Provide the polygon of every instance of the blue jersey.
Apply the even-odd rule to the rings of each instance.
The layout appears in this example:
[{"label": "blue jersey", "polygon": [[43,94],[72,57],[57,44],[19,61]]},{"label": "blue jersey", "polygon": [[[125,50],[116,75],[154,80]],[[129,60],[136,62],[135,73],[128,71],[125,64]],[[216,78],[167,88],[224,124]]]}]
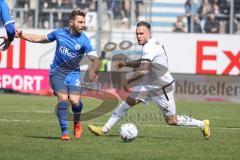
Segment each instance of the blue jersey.
[{"label": "blue jersey", "polygon": [[71,36],[69,28],[65,28],[63,29],[59,29],[52,32],[47,35],[47,39],[51,42],[56,40],[57,44],[53,62],[50,67],[50,75],[57,72],[60,73],[67,74],[71,72],[77,71],[78,73],[80,70],[80,64],[79,66],[80,61],[85,53],[94,55],[97,53],[96,52],[89,39],[83,32],[76,36]]},{"label": "blue jersey", "polygon": [[6,0],[0,0],[0,17],[3,24],[5,26],[10,23],[15,22],[12,20],[11,13],[8,6],[5,1]]},{"label": "blue jersey", "polygon": [[14,24],[13,26],[14,20],[12,19],[12,15],[8,6],[6,2],[4,1],[6,0],[0,0],[0,18],[2,22],[6,29],[8,36],[8,37],[11,42],[14,38],[15,33],[15,29]]}]

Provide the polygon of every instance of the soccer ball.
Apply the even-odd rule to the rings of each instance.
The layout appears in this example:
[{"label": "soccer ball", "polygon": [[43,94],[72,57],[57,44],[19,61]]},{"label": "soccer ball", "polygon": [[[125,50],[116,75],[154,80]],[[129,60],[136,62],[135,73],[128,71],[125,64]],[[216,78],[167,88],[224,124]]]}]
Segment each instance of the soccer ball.
[{"label": "soccer ball", "polygon": [[125,123],[127,124],[124,124],[121,126],[119,131],[120,137],[124,142],[129,142],[133,140],[137,137],[138,133],[138,129],[137,128],[134,124],[130,123]]}]

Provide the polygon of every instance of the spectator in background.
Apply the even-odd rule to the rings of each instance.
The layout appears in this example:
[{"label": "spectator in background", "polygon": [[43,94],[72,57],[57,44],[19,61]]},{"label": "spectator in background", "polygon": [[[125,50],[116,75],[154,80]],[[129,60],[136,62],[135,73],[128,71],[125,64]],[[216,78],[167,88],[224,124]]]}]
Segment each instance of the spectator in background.
[{"label": "spectator in background", "polygon": [[61,7],[65,9],[73,9],[73,0],[62,0]]},{"label": "spectator in background", "polygon": [[21,16],[22,16],[20,12],[16,12],[16,17],[14,18],[18,19],[17,18],[21,19],[20,18],[22,19],[21,21],[22,22],[21,25],[27,27],[28,27],[28,21],[31,15],[32,17],[33,15],[33,13],[29,10],[30,4],[30,0],[17,0],[15,3],[15,4],[14,8],[18,8],[25,9],[24,13],[23,11],[23,20],[22,18]]},{"label": "spectator in background", "polygon": [[115,4],[115,1],[113,0],[108,0],[107,3],[107,8],[109,11],[113,11],[113,8]]},{"label": "spectator in background", "polygon": [[184,5],[185,10],[185,14],[187,21],[187,28],[189,33],[190,33],[191,25],[191,18],[192,8],[191,10],[193,1],[191,0],[187,0]]},{"label": "spectator in background", "polygon": [[122,11],[123,1],[121,0],[116,0],[118,1],[114,0],[110,0],[108,1],[107,2],[107,6],[108,10],[112,12],[113,14],[114,19],[123,19],[123,15]]},{"label": "spectator in background", "polygon": [[185,32],[185,26],[183,20],[183,16],[179,16],[178,15],[177,20],[173,27],[173,32]]},{"label": "spectator in background", "polygon": [[136,6],[135,12],[136,20],[138,21],[139,20],[140,12],[140,6],[144,4],[143,0],[135,0],[135,8]]},{"label": "spectator in background", "polygon": [[123,0],[119,0],[115,1],[115,4],[113,9],[115,10],[113,10],[114,14],[114,19],[121,19],[121,21],[124,17],[123,16],[123,11],[122,13],[123,7]]},{"label": "spectator in background", "polygon": [[[56,0],[50,0],[50,2],[48,2],[48,7],[46,8],[54,10],[56,9],[60,9],[60,5],[58,1]],[[60,17],[58,13],[53,13],[53,20],[54,28],[59,28],[60,26]]]},{"label": "spectator in background", "polygon": [[202,29],[204,28],[207,17],[207,16],[211,11],[212,7],[208,0],[202,0],[202,3],[201,3],[199,8],[198,8],[197,12],[200,16],[200,21]]},{"label": "spectator in background", "polygon": [[41,25],[38,27],[42,28],[47,29],[49,28],[49,13],[44,12],[43,10],[48,8],[48,0],[39,0],[39,23],[40,21],[39,25]]},{"label": "spectator in background", "polygon": [[[66,10],[66,11],[69,10],[69,11],[73,9],[73,1],[71,0],[62,0],[62,2],[60,8]],[[68,21],[70,16],[70,12],[68,13],[63,13],[62,16],[62,26],[67,26],[68,25]]]},{"label": "spectator in background", "polygon": [[93,0],[75,0],[75,6],[76,8],[80,8],[82,11],[87,12],[92,9],[91,8],[91,7],[93,3]]},{"label": "spectator in background", "polygon": [[128,22],[129,16],[130,18],[130,10],[131,6],[130,8],[131,4],[131,0],[123,0],[123,6],[124,18],[121,20],[124,22]]},{"label": "spectator in background", "polygon": [[204,28],[205,32],[208,33],[219,33],[220,25],[218,20],[216,20],[215,15],[212,13],[208,15]]},{"label": "spectator in background", "polygon": [[229,13],[230,9],[230,5],[228,0],[218,0],[219,4],[219,7],[220,13],[225,14],[229,14],[230,12]]},{"label": "spectator in background", "polygon": [[200,20],[198,15],[194,15],[193,20],[194,21],[193,28],[193,32],[196,33],[202,33],[202,29],[200,24]]},{"label": "spectator in background", "polygon": [[185,14],[187,21],[187,27],[189,34],[191,31],[191,21],[192,17],[191,19],[191,14],[195,14],[196,13],[198,8],[200,4],[200,2],[199,2],[200,0],[187,0],[184,5],[185,10]]},{"label": "spectator in background", "polygon": [[212,3],[211,13],[214,13],[215,15],[220,14],[219,3],[218,5],[218,0],[215,0],[213,4]]}]

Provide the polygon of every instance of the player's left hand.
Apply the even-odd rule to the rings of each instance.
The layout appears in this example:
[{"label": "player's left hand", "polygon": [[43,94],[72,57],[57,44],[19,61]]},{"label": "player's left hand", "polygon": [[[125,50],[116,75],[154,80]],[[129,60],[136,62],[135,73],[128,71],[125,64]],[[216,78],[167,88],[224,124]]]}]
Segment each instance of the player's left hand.
[{"label": "player's left hand", "polygon": [[16,29],[15,38],[21,38],[23,33],[22,34],[22,30],[18,29]]},{"label": "player's left hand", "polygon": [[118,62],[115,67],[116,67],[117,70],[120,70],[122,67],[126,66],[126,62]]},{"label": "player's left hand", "polygon": [[90,70],[89,73],[89,77],[90,81],[94,83],[98,80],[98,76],[97,75],[94,71]]},{"label": "player's left hand", "polygon": [[4,40],[0,45],[0,51],[4,51],[8,49],[11,43],[12,42],[8,40],[8,37],[4,36],[2,37],[0,37],[1,38]]}]

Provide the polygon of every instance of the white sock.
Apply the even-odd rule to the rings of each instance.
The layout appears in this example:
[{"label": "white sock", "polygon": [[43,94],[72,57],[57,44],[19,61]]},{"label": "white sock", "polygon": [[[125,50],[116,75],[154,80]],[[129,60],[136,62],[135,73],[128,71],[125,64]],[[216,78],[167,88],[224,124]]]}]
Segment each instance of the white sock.
[{"label": "white sock", "polygon": [[111,116],[105,124],[102,129],[103,132],[106,133],[110,130],[112,126],[118,122],[121,118],[125,116],[127,112],[131,107],[124,101],[115,109],[115,110]]},{"label": "white sock", "polygon": [[194,126],[198,127],[202,129],[204,128],[204,122],[202,121],[191,118],[185,115],[177,115],[176,117],[177,121],[177,125],[180,126]]}]

